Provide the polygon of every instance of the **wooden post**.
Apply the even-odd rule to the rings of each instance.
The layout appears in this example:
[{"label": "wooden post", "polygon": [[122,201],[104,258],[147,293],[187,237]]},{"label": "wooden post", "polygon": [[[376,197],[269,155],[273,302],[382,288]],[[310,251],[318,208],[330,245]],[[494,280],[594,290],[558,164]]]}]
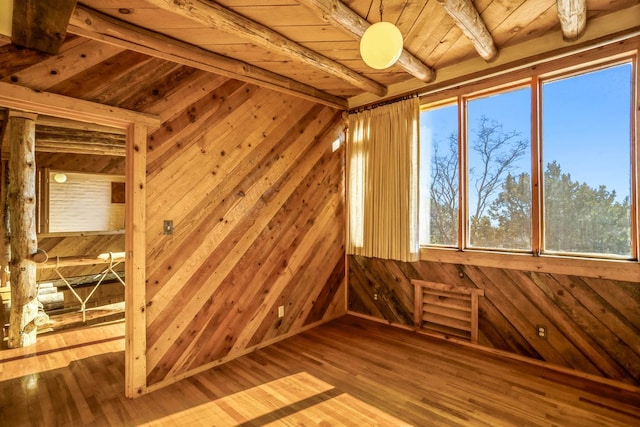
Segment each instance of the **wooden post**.
[{"label": "wooden post", "polygon": [[9,169],[10,178],[8,191],[11,234],[11,304],[8,341],[8,348],[24,347],[35,343],[37,327],[35,322],[38,314],[38,306],[36,284],[36,264],[31,258],[37,250],[37,242],[35,222],[35,204],[36,200],[35,189],[36,166],[35,161],[35,126],[36,114],[11,111],[8,116],[10,150]]},{"label": "wooden post", "polygon": [[146,337],[146,236],[146,192],[147,126],[137,123],[129,125],[127,137],[126,176],[126,188],[125,195],[126,199],[125,276],[128,284],[125,288],[125,394],[127,398],[135,398],[147,392]]},{"label": "wooden post", "polygon": [[0,287],[10,286],[10,270],[9,265],[11,258],[11,251],[10,247],[11,237],[9,220],[8,201],[8,184],[9,180],[8,163],[5,159],[1,159],[0,168]]}]

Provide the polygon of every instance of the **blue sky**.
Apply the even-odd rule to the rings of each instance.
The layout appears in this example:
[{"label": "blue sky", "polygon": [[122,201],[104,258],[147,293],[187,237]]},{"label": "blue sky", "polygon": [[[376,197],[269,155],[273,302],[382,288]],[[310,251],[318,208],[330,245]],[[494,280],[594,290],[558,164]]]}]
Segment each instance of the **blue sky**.
[{"label": "blue sky", "polygon": [[[606,69],[546,83],[543,88],[543,148],[545,165],[554,160],[559,163],[564,173],[570,173],[574,181],[584,182],[593,187],[605,184],[608,190],[615,189],[619,200],[630,193],[630,172],[631,64],[624,64]],[[472,135],[481,114],[502,124],[504,131],[516,131],[521,133],[521,137],[530,141],[530,88],[525,88],[502,94],[470,101],[468,115]],[[428,115],[423,114],[421,129],[425,137],[432,133],[435,140],[441,141],[457,129],[456,108],[435,109]],[[529,158],[519,163],[523,171],[530,172]]]}]

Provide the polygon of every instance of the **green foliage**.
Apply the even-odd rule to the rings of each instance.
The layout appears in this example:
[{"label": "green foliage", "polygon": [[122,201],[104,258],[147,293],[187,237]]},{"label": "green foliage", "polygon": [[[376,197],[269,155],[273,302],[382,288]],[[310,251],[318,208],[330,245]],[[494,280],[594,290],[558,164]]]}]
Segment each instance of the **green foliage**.
[{"label": "green foliage", "polygon": [[[480,165],[469,172],[469,191],[475,191],[477,206],[470,206],[470,240],[475,247],[531,250],[532,205],[531,178],[528,173],[512,174],[515,162],[524,154],[526,141],[519,139],[516,132],[504,133],[500,125],[483,117],[471,148],[481,160]],[[587,184],[574,181],[569,173],[563,173],[559,164],[553,162],[548,164],[544,174],[544,247],[546,251],[572,253],[630,255],[631,242],[630,201],[628,197],[621,201],[616,200],[616,192],[607,190],[604,185],[594,189]],[[430,237],[433,244],[457,245],[458,201],[458,158],[456,137],[451,135],[448,141],[448,150],[443,154],[434,146],[431,181],[431,220]]]},{"label": "green foliage", "polygon": [[571,180],[570,174],[562,173],[560,165],[554,162],[547,165],[545,173],[545,207],[544,211],[545,237],[545,247],[551,251],[586,253],[626,255],[630,254],[630,211],[630,202],[628,196],[621,202],[616,200],[616,191],[608,191],[604,185],[594,189],[587,184]]}]

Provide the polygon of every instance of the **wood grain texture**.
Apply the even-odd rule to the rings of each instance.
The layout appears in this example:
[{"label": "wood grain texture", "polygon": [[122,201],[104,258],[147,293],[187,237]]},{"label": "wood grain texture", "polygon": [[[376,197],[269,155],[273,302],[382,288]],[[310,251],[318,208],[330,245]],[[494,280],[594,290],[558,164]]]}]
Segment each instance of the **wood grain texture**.
[{"label": "wood grain texture", "polygon": [[640,423],[640,388],[604,383],[533,365],[381,324],[346,316],[133,400],[124,398],[122,390],[124,386],[123,323],[97,327],[79,332],[71,331],[39,338],[38,349],[0,351],[0,414],[4,423],[15,427],[72,425],[117,426],[252,426],[275,425],[366,426],[537,426],[559,425],[569,427],[631,426]]},{"label": "wood grain texture", "polygon": [[[88,67],[82,66],[84,58],[68,73],[60,73],[53,83],[42,71],[57,64],[35,55],[3,67],[5,80],[37,88],[46,85],[50,92],[160,116],[163,124],[151,130],[147,139],[146,170],[145,276],[147,285],[142,295],[147,325],[146,361],[149,384],[165,384],[222,358],[227,359],[345,313],[346,288],[344,261],[343,167],[342,150],[331,152],[332,142],[341,136],[344,126],[339,110],[239,81],[117,49],[97,49],[91,58],[102,58]],[[124,158],[72,154],[38,153],[38,165],[54,169],[124,173]],[[122,250],[122,236],[110,236],[100,240],[94,236],[47,237],[41,243],[50,255],[70,256],[86,250]],[[60,51],[69,53],[57,60],[61,64],[82,53],[87,41],[79,37],[66,40]],[[174,235],[162,234],[164,219],[174,220]],[[4,58],[18,58],[17,53],[7,48]],[[278,306],[284,306],[285,317],[277,318]],[[137,394],[139,382],[129,390]]]},{"label": "wood grain texture", "polygon": [[[485,296],[479,299],[479,345],[509,352],[585,372],[634,384],[640,384],[640,288],[638,282],[632,282],[501,268],[423,261],[415,263],[405,263],[360,257],[349,256],[349,310],[396,324],[409,326],[413,323],[409,317],[414,309],[414,300],[397,297],[413,291],[409,280],[418,279],[484,290]],[[537,334],[538,324],[547,327],[547,338],[540,338]]]},{"label": "wood grain texture", "polygon": [[[222,358],[228,357],[308,326],[344,313],[344,272],[342,174],[341,152],[332,152],[331,145],[344,129],[341,114],[335,110],[241,82],[227,80],[166,122],[150,136],[147,170],[148,177],[147,232],[147,353],[149,384],[161,382]],[[161,232],[163,219],[173,219],[175,233],[168,237]],[[284,306],[285,317],[277,318],[278,306]]]},{"label": "wood grain texture", "polygon": [[52,54],[57,54],[66,35],[66,31],[70,16],[76,4],[77,0],[52,1],[48,0],[25,0],[17,3],[13,6],[12,35],[12,42],[19,46],[30,48]]},{"label": "wood grain texture", "polygon": [[10,246],[11,251],[10,268],[11,296],[10,324],[7,344],[11,349],[35,344],[37,329],[35,321],[38,314],[37,292],[35,283],[36,265],[30,256],[37,251],[36,222],[36,178],[35,155],[35,126],[36,114],[10,111],[7,119],[11,152],[9,163],[8,211],[11,237]]}]

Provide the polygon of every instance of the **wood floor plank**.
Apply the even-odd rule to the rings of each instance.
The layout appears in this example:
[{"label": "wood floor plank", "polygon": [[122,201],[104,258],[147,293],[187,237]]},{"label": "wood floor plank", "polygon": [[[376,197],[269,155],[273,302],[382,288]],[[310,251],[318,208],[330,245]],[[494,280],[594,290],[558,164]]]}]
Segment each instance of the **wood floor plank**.
[{"label": "wood floor plank", "polygon": [[42,336],[34,349],[0,350],[0,425],[21,426],[264,426],[322,425],[329,426],[605,426],[640,426],[640,389],[630,385],[589,378],[543,367],[352,316],[345,316],[133,400],[124,398],[123,324],[118,323]]}]

